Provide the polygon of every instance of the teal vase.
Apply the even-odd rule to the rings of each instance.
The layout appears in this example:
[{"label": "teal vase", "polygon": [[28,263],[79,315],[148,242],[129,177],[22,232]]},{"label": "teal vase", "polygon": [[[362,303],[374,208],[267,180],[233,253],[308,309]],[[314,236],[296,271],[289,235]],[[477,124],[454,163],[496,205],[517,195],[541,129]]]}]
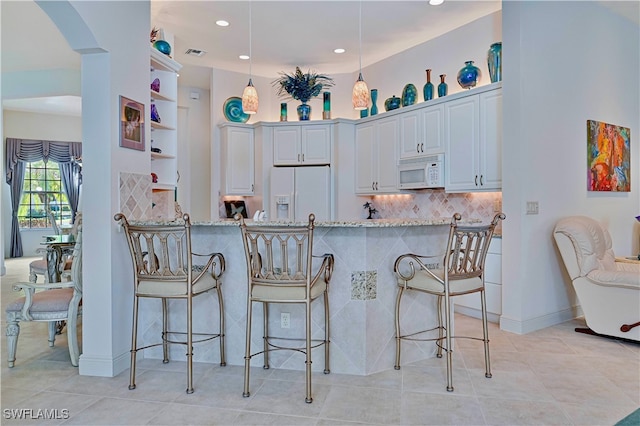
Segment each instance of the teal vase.
[{"label": "teal vase", "polygon": [[434,91],[434,86],[431,82],[431,69],[427,69],[426,71],[426,75],[427,81],[423,88],[423,95],[424,101],[427,101],[433,99]]},{"label": "teal vase", "polygon": [[480,69],[474,65],[474,61],[466,61],[464,68],[460,69],[457,75],[457,80],[460,86],[464,89],[470,89],[475,87],[481,75]]},{"label": "teal vase", "polygon": [[372,116],[376,115],[378,112],[378,108],[376,104],[378,95],[378,90],[376,89],[371,89],[370,93],[372,105],[371,107],[370,114]]},{"label": "teal vase", "polygon": [[405,86],[402,93],[402,106],[409,106],[415,104],[417,99],[417,91],[416,86],[410,83],[406,85]]},{"label": "teal vase", "polygon": [[298,115],[300,121],[306,121],[310,120],[311,109],[310,105],[306,104],[307,103],[303,103],[297,107],[297,111]]},{"label": "teal vase", "polygon": [[360,110],[360,117],[363,118],[367,117],[368,115],[368,109],[366,108],[362,110]]},{"label": "teal vase", "polygon": [[445,80],[446,74],[441,74],[440,77],[441,81],[437,88],[438,92],[438,97],[443,97],[447,95],[448,91],[448,86],[445,82]]},{"label": "teal vase", "polygon": [[494,83],[502,80],[501,75],[501,52],[502,42],[496,42],[491,45],[487,55],[487,59],[490,78],[491,82]]},{"label": "teal vase", "polygon": [[323,93],[323,119],[331,119],[331,93],[327,91]]},{"label": "teal vase", "polygon": [[401,104],[401,98],[395,97],[395,95],[394,95],[390,98],[386,99],[385,104],[384,102],[385,110],[388,111],[393,110],[399,108]]}]

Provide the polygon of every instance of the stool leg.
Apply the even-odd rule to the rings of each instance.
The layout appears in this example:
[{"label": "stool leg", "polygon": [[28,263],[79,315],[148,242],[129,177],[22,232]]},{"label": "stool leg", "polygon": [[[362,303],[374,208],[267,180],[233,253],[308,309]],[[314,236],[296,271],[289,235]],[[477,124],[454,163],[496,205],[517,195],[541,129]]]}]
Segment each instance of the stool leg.
[{"label": "stool leg", "polygon": [[488,334],[488,329],[486,307],[486,298],[485,291],[483,290],[480,292],[481,296],[482,320],[483,326],[483,337],[485,360],[485,377],[490,378],[492,377],[490,365],[489,339]]},{"label": "stool leg", "polygon": [[269,369],[269,346],[268,342],[269,336],[269,329],[268,325],[269,317],[269,306],[267,302],[263,302],[263,354],[264,360],[263,365],[263,369]]},{"label": "stool leg", "polygon": [[329,299],[327,290],[324,294],[325,320],[325,340],[324,344],[325,348],[325,365],[324,374],[329,374],[330,372],[330,320]]},{"label": "stool leg", "polygon": [[139,298],[134,295],[133,318],[132,334],[131,353],[130,380],[129,389],[132,390],[136,388],[135,380],[136,366],[137,342],[138,311]]},{"label": "stool leg", "polygon": [[162,341],[163,347],[163,363],[169,363],[169,358],[168,347],[169,345],[167,340],[168,338],[167,332],[168,330],[168,305],[167,307],[168,302],[166,298],[162,298],[162,315],[163,321],[162,319],[163,326],[162,337],[163,343]]},{"label": "stool leg", "polygon": [[251,349],[251,334],[252,312],[252,302],[249,296],[248,300],[247,307],[246,333],[245,352],[244,381],[244,386],[243,397],[250,397],[249,387],[250,371]]},{"label": "stool leg", "polygon": [[442,346],[444,338],[444,328],[442,319],[443,317],[442,306],[443,308],[443,297],[438,295],[437,300],[438,331],[437,350],[437,355],[436,353],[437,358],[442,358]]},{"label": "stool leg", "polygon": [[305,348],[306,356],[305,366],[306,378],[306,393],[305,402],[312,403],[313,399],[312,400],[311,381],[312,380],[311,373],[311,367],[312,363],[311,356],[311,303],[308,299],[305,304],[306,314],[305,334],[306,342],[306,350]]},{"label": "stool leg", "polygon": [[[452,392],[454,389],[452,383],[452,358],[453,352],[452,343],[452,339],[451,332],[452,334],[451,321],[451,313],[450,298],[447,290],[444,298],[445,302],[444,310],[445,310],[446,335],[447,369],[447,386],[446,388],[448,392]],[[448,283],[445,283],[445,286],[448,286]]]},{"label": "stool leg", "polygon": [[193,370],[192,366],[193,356],[193,347],[192,320],[193,300],[190,295],[187,299],[187,354],[186,352],[187,360],[187,377],[188,383],[186,393],[191,395],[194,391],[193,384]]},{"label": "stool leg", "polygon": [[47,323],[48,327],[48,337],[49,335],[48,342],[50,347],[54,347],[55,342],[55,338],[57,329],[57,325],[56,321],[50,321]]},{"label": "stool leg", "polygon": [[8,318],[7,321],[6,335],[7,337],[8,361],[8,367],[13,368],[15,363],[16,355],[17,343],[20,331],[20,326],[17,320]]},{"label": "stool leg", "polygon": [[220,335],[220,366],[226,366],[225,345],[225,328],[224,305],[223,299],[222,297],[221,284],[219,281],[216,287],[219,306],[219,313]]},{"label": "stool leg", "polygon": [[396,358],[394,368],[399,371],[400,367],[401,344],[400,325],[400,304],[402,296],[404,291],[404,287],[398,285],[398,291],[396,300],[395,313],[395,326],[396,334],[395,332],[396,346]]}]

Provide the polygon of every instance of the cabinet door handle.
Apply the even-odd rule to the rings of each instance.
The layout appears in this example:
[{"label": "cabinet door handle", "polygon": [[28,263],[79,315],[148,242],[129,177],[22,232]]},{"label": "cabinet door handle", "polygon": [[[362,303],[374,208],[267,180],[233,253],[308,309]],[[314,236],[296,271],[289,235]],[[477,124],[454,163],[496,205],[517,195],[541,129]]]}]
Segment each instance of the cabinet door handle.
[{"label": "cabinet door handle", "polygon": [[478,175],[475,175],[475,186],[478,186]]},{"label": "cabinet door handle", "polygon": [[372,182],[372,190],[375,190],[375,182]]},{"label": "cabinet door handle", "polygon": [[297,154],[297,161],[300,162],[300,154]]},{"label": "cabinet door handle", "polygon": [[424,143],[422,143],[421,146],[421,152],[424,153]]},{"label": "cabinet door handle", "polygon": [[302,162],[304,162],[305,161],[304,156],[304,154],[302,154]]},{"label": "cabinet door handle", "polygon": [[376,180],[375,185],[376,192],[378,189],[378,183]]},{"label": "cabinet door handle", "polygon": [[418,154],[420,151],[420,144],[418,143],[416,147],[416,150]]},{"label": "cabinet door handle", "polygon": [[480,175],[480,185],[483,186],[483,175]]},{"label": "cabinet door handle", "polygon": [[254,190],[254,184],[252,184],[251,187],[251,192],[255,191]]}]

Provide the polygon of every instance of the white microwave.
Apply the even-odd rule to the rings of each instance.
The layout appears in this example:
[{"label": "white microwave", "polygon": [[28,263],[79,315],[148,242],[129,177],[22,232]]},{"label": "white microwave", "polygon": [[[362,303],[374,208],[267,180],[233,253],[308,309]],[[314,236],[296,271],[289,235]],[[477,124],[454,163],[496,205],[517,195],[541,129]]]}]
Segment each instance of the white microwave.
[{"label": "white microwave", "polygon": [[398,167],[398,189],[405,189],[444,188],[444,154],[437,154],[430,156],[400,160]]}]

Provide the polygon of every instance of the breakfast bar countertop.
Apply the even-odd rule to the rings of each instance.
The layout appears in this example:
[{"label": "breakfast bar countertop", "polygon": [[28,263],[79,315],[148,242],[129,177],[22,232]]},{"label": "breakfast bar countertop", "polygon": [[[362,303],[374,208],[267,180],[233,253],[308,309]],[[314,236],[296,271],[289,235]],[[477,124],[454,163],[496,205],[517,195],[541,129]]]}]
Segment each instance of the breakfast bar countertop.
[{"label": "breakfast bar countertop", "polygon": [[[429,219],[406,218],[402,219],[373,219],[330,221],[316,221],[314,226],[329,228],[333,227],[342,228],[386,228],[401,227],[420,226],[449,225],[451,222],[451,218],[435,218]],[[255,221],[248,219],[244,221],[249,225],[276,226],[305,226],[309,223],[305,221]],[[233,219],[221,219],[210,221],[192,221],[192,226],[239,226],[239,222]],[[145,224],[168,225],[183,222],[180,220],[173,221],[151,220],[132,220],[131,223],[135,225]],[[477,223],[482,222],[478,219],[466,219],[458,223]]]}]

